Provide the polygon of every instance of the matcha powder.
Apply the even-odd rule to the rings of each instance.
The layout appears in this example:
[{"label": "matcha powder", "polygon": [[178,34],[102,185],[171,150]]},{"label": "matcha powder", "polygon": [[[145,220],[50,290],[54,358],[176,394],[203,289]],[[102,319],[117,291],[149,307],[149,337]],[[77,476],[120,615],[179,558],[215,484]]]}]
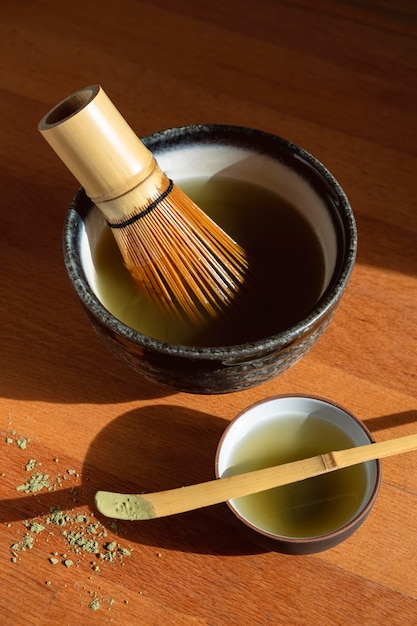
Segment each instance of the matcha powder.
[{"label": "matcha powder", "polygon": [[[94,518],[94,514],[58,507],[52,507],[47,514],[28,519],[21,522],[25,529],[18,541],[13,542],[10,546],[11,562],[17,563],[42,539],[49,543],[55,542],[57,548],[44,554],[54,573],[58,573],[60,581],[65,575],[64,571],[71,568],[86,567],[92,572],[101,572],[103,566],[114,564],[124,565],[125,559],[131,556],[131,550],[114,539],[108,540],[108,530],[117,531],[116,522],[109,522],[108,528]],[[60,474],[39,472],[40,463],[31,457],[23,467],[30,476],[23,482],[15,487],[16,491],[38,498],[38,494],[43,490],[53,492],[62,486],[64,480],[77,481],[80,475],[72,468]],[[3,440],[7,446],[15,442],[19,455],[26,450],[29,439],[5,436]],[[95,590],[88,591],[92,597],[88,604],[89,609],[96,611],[104,605]],[[70,493],[76,494],[75,486],[68,485]],[[53,577],[45,582],[49,587],[54,584]],[[116,601],[111,598],[106,603],[109,607]],[[73,498],[74,508],[77,508],[77,499]],[[59,460],[54,458],[53,462],[56,466]],[[12,528],[11,523],[6,526]]]}]

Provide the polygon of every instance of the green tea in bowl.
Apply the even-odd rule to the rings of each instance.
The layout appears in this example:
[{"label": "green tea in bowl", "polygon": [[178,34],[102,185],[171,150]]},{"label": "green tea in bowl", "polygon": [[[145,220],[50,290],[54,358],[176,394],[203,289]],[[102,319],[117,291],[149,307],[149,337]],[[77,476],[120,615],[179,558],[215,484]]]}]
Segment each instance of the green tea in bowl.
[{"label": "green tea in bowl", "polygon": [[146,335],[165,342],[182,345],[203,346],[237,345],[266,338],[283,330],[300,320],[311,311],[323,290],[325,264],[323,250],[311,224],[292,204],[273,192],[255,184],[222,177],[207,179],[197,179],[181,182],[180,186],[197,204],[244,248],[249,258],[252,274],[250,283],[226,316],[207,319],[206,325],[197,328],[171,316],[144,297],[138,289],[123,263],[120,253],[109,228],[103,228],[95,252],[97,290],[103,303],[109,311],[128,326]]}]

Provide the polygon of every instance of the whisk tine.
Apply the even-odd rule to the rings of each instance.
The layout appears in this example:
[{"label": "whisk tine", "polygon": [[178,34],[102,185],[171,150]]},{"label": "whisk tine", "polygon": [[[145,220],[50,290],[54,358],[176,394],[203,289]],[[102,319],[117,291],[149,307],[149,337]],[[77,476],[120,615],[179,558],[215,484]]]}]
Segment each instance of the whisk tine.
[{"label": "whisk tine", "polygon": [[169,184],[170,194],[162,193],[157,202],[152,198],[147,207],[135,210],[122,224],[113,224],[115,237],[124,243],[120,247],[127,267],[142,290],[171,314],[187,317],[198,323],[217,315],[232,301],[244,281],[247,263],[242,250],[205,214],[178,188]]},{"label": "whisk tine", "polygon": [[[214,255],[214,245],[213,250],[209,250],[206,242],[200,240],[199,233],[192,230],[181,232],[181,225],[176,229],[171,232],[168,228],[169,224],[167,224],[167,228],[164,232],[166,235],[166,244],[171,243],[175,249],[178,262],[184,264],[184,272],[188,273],[196,279],[196,284],[201,285],[203,292],[210,292],[208,287],[210,276],[214,272],[217,276],[217,290],[220,297],[224,290],[234,289],[233,284],[229,275],[230,269],[226,264],[226,261],[222,262],[221,249],[216,241],[216,249],[217,256]],[[193,263],[190,264],[190,260],[194,258],[205,262]],[[178,233],[184,236],[179,237]]]},{"label": "whisk tine", "polygon": [[[162,230],[160,222],[152,226],[148,225],[151,235],[136,230],[134,240],[130,232],[129,245],[125,249],[125,262],[134,277],[142,287],[149,284],[150,276],[152,284],[147,290],[150,295],[154,295],[169,312],[173,312],[173,303],[177,308],[177,313],[201,322],[209,316],[214,316],[220,312],[223,306],[227,306],[233,295],[230,277],[225,271],[218,258],[209,259],[203,245],[200,244],[195,251],[193,245],[180,245],[193,241],[191,234],[188,239],[175,237],[171,232]],[[198,252],[199,263],[189,262]],[[141,248],[140,263],[138,259],[137,242]],[[168,252],[174,251],[173,258]]]}]

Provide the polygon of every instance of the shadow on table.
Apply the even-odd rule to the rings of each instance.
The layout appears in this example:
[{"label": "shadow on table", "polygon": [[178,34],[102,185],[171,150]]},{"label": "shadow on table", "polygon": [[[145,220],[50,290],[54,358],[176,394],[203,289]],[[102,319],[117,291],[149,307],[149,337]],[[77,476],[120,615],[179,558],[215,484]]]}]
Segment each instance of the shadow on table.
[{"label": "shadow on table", "polygon": [[61,235],[66,212],[73,193],[68,186],[67,190],[18,178],[8,178],[0,171],[0,182],[13,191],[15,203],[12,211],[6,212],[0,235],[0,263],[2,270],[2,288],[3,300],[0,309],[0,372],[0,397],[54,403],[90,403],[99,404],[166,397],[174,392],[150,382],[113,356],[94,331],[71,285],[64,265],[61,241]]},{"label": "shadow on table", "polygon": [[374,434],[384,430],[407,424],[417,423],[417,410],[411,410],[402,412],[375,417],[363,420],[366,425],[370,430]]},{"label": "shadow on table", "polygon": [[[66,510],[85,505],[94,511],[94,496],[97,489],[128,493],[154,492],[214,479],[214,461],[217,444],[228,422],[206,413],[172,405],[152,405],[125,413],[104,428],[92,442],[83,467],[82,484],[74,490],[65,489],[57,492],[47,492],[0,502],[0,520],[7,521],[20,520],[46,514],[52,506]],[[200,510],[164,518],[140,522],[118,522],[118,531],[125,541],[185,552],[222,555],[253,554],[264,550],[248,541],[225,503]],[[366,422],[373,432],[408,424],[417,423],[417,410],[371,418]],[[97,518],[105,524],[110,521],[97,514]]]},{"label": "shadow on table", "polygon": [[[228,422],[205,412],[171,405],[152,405],[125,413],[101,431],[91,445],[86,459],[84,473],[93,475],[98,489],[132,493],[159,491],[214,479],[214,461],[217,444]],[[259,548],[248,542],[236,529],[234,519],[225,504],[175,516],[142,522],[118,522],[125,538],[133,542],[174,550],[226,555],[260,552]],[[97,484],[97,467],[100,472],[100,480]]]},{"label": "shadow on table", "polygon": [[[52,507],[70,510],[83,505],[94,511],[94,495],[97,490],[104,490],[134,493],[158,491],[214,479],[214,461],[217,444],[228,422],[206,413],[172,405],[151,405],[127,412],[105,427],[92,442],[85,460],[82,473],[82,484],[74,489],[64,489],[54,492],[43,491],[36,494],[0,502],[0,520],[5,522],[28,519],[47,514]],[[175,516],[141,522],[117,522],[118,530],[124,541],[186,552],[228,555],[250,554],[262,551],[240,533],[233,517],[225,504]],[[97,513],[96,517],[106,526],[111,522]]]}]

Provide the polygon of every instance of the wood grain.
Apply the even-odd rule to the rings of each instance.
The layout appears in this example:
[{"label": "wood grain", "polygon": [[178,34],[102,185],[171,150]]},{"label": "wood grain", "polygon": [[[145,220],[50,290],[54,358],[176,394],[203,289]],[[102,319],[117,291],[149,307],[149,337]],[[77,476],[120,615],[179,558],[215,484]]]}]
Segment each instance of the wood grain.
[{"label": "wood grain", "polygon": [[[338,548],[305,558],[263,552],[244,538],[223,505],[141,525],[121,521],[115,528],[94,512],[95,490],[154,491],[212,479],[216,444],[229,420],[253,401],[280,393],[309,393],[333,399],[363,419],[379,441],[417,431],[417,219],[416,215],[417,127],[416,120],[417,10],[413,0],[304,0],[300,2],[171,0],[55,3],[50,0],[1,2],[0,36],[1,214],[0,245],[1,280],[0,327],[0,540],[0,622],[6,626],[64,624],[206,624],[212,626],[244,624],[409,625],[417,620],[417,456],[413,454],[383,460],[383,484],[375,508],[360,530]],[[147,383],[115,361],[92,331],[69,283],[62,262],[61,235],[66,209],[77,185],[38,135],[36,124],[53,104],[78,88],[100,82],[140,136],[167,127],[200,122],[231,123],[264,129],[299,143],[325,163],[346,190],[358,220],[359,258],[340,307],[330,327],[307,357],[282,376],[253,390],[217,397],[173,393]],[[86,551],[75,553],[68,544],[68,532],[88,532],[77,514],[97,523],[100,558]],[[35,471],[48,476],[52,488],[29,494],[16,490]],[[65,527],[46,523],[52,507],[60,507],[70,516]],[[106,546],[114,542],[132,554],[112,561]],[[12,551],[11,546],[22,542],[26,533],[34,538],[32,549]],[[30,530],[32,518],[46,527],[37,534]],[[102,603],[97,611],[88,607],[94,597]],[[26,471],[30,458],[42,464]],[[74,563],[66,568],[63,554]],[[57,552],[58,565],[48,561]],[[16,444],[26,439],[26,450]]]}]

